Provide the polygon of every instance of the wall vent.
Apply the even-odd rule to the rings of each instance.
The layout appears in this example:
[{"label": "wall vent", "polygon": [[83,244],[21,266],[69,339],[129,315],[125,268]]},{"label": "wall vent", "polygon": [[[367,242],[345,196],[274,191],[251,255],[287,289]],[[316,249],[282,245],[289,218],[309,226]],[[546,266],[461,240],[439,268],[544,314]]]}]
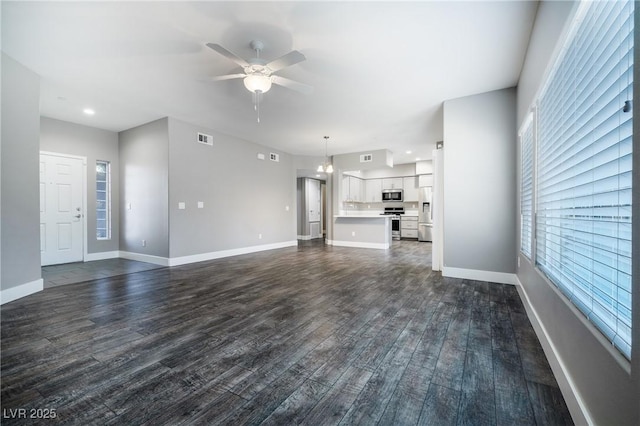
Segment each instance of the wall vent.
[{"label": "wall vent", "polygon": [[270,160],[275,162],[279,162],[279,154],[274,153],[270,153],[269,156]]},{"label": "wall vent", "polygon": [[205,134],[201,133],[198,133],[198,142],[206,145],[213,146],[213,137],[210,135]]},{"label": "wall vent", "polygon": [[361,155],[360,156],[360,162],[363,163],[368,162],[372,162],[372,154],[363,154]]}]

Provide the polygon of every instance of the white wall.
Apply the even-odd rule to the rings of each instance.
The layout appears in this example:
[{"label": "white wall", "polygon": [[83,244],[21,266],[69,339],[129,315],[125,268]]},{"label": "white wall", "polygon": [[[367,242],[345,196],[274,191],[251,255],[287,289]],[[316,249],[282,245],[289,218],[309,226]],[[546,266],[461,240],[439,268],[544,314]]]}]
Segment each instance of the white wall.
[{"label": "white wall", "polygon": [[515,124],[516,94],[515,89],[506,89],[447,101],[444,107],[444,275],[500,282],[515,282],[516,250],[516,226],[513,214],[516,209],[516,131]]},{"label": "white wall", "polygon": [[1,220],[0,273],[0,303],[5,303],[43,289],[40,262],[39,205],[39,130],[40,126],[39,113],[40,79],[37,75],[2,52],[1,101],[1,137],[0,216]]},{"label": "white wall", "polygon": [[[634,225],[633,247],[634,259],[633,282],[633,304],[632,363],[628,362],[604,337],[539,271],[524,255],[519,255],[520,265],[517,269],[517,276],[520,283],[524,301],[570,410],[577,425],[590,422],[594,424],[631,425],[640,424],[640,314],[640,267],[636,253],[640,252],[640,227],[637,220],[640,216],[640,203],[634,203],[633,209]],[[558,40],[562,40],[575,11],[574,2],[542,2],[539,8],[518,88],[518,126],[520,126],[542,83],[553,57],[558,51]],[[640,199],[640,173],[634,173],[634,200]],[[634,170],[640,170],[640,151],[634,150]],[[634,135],[640,132],[638,114],[634,115]],[[636,28],[635,45],[640,47],[639,32]],[[637,65],[634,71],[636,83],[640,79]],[[634,97],[639,96],[637,83],[634,88]],[[636,23],[640,22],[639,11],[636,7]],[[636,49],[636,63],[638,63],[638,49]],[[518,232],[516,242],[520,245]],[[519,226],[519,213],[516,217]]]},{"label": "white wall", "polygon": [[[118,133],[44,117],[40,118],[40,150],[86,157],[87,161],[87,192],[86,196],[88,209],[86,216],[88,233],[87,240],[88,245],[87,252],[91,254],[98,253],[119,251],[119,219],[120,215],[119,198],[119,156]],[[112,182],[111,195],[111,218],[112,236],[111,240],[98,240],[95,233],[96,215],[95,209],[96,201],[95,181],[96,175],[95,168],[96,160],[110,161]]]}]

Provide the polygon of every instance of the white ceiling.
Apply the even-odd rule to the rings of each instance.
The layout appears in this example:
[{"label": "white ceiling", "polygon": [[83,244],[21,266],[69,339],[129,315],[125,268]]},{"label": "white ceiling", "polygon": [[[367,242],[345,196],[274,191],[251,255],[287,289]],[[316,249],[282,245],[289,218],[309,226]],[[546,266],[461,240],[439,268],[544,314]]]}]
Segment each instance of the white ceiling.
[{"label": "white ceiling", "polygon": [[[442,138],[442,101],[517,85],[537,6],[536,2],[513,1],[431,2],[327,2],[323,1],[273,2],[2,2],[2,51],[41,76],[41,115],[115,131],[124,130],[167,115],[296,155],[324,155],[324,135],[329,135],[329,155],[389,148],[396,164],[429,158],[436,141]],[[216,42],[246,59],[253,57],[249,42],[257,38],[266,45],[261,57],[270,61],[296,48],[306,56],[307,60],[276,73],[315,87],[313,94],[307,96],[275,85],[264,96],[260,113],[261,122],[257,124],[251,96],[240,80],[210,82],[207,77],[240,71],[235,64],[204,45]],[[97,113],[90,117],[82,114],[82,108],[92,107]]]}]

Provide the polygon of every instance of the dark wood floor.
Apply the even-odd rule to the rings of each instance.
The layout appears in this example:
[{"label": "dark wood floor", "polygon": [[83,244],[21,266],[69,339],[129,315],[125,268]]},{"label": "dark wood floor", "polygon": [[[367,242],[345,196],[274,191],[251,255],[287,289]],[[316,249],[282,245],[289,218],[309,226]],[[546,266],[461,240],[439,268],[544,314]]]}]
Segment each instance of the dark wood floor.
[{"label": "dark wood floor", "polygon": [[[2,424],[118,424],[123,425],[236,424],[362,424],[366,425],[461,424],[484,425],[571,424],[570,415],[514,286],[444,278],[429,269],[430,244],[403,240],[389,251],[330,247],[311,242],[290,248],[55,287],[1,307],[1,368]],[[42,416],[55,410],[55,420],[17,420],[19,414]]]}]

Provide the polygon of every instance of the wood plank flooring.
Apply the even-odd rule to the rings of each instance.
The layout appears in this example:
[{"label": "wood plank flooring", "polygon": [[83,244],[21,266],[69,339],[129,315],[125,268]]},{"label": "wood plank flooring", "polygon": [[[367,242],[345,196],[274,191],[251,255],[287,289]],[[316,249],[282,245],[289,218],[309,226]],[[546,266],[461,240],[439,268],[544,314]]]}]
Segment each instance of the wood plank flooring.
[{"label": "wood plank flooring", "polygon": [[[311,241],[299,246],[171,268],[165,268],[57,287],[1,306],[1,382],[2,424],[224,425],[334,425],[361,424],[365,425],[470,424],[477,425],[572,424],[570,415],[514,286],[445,278],[430,269],[430,244],[402,240],[386,251],[325,246]],[[42,416],[55,410],[55,419],[23,419],[20,414]]]}]

